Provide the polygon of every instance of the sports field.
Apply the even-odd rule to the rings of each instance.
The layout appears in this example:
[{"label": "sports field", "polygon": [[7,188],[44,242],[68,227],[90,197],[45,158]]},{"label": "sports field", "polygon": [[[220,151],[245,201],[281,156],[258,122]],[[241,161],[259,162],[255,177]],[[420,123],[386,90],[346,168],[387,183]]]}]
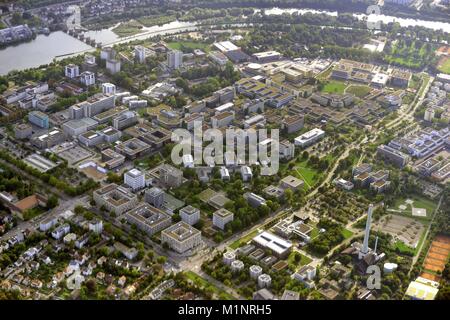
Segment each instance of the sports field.
[{"label": "sports field", "polygon": [[423,265],[425,271],[423,276],[430,278],[425,275],[429,274],[433,275],[434,280],[435,279],[440,277],[436,275],[437,272],[441,272],[444,270],[450,251],[450,237],[443,235],[436,236],[431,245],[424,262]]}]

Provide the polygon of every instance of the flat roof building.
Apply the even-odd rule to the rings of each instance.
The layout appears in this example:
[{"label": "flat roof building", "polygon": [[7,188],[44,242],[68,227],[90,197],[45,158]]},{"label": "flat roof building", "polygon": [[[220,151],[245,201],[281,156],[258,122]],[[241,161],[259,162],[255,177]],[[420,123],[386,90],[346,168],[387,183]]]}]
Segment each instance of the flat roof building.
[{"label": "flat roof building", "polygon": [[98,207],[104,206],[109,212],[115,212],[118,216],[129,210],[135,207],[138,203],[138,197],[134,194],[128,190],[115,184],[110,184],[106,186],[96,190],[93,193],[93,197]]},{"label": "flat roof building", "polygon": [[167,243],[171,249],[179,253],[183,253],[194,248],[198,246],[202,243],[201,232],[185,222],[181,221],[173,225],[162,231],[161,236],[161,243]]},{"label": "flat roof building", "polygon": [[132,225],[136,225],[138,229],[139,229],[145,232],[150,236],[166,228],[171,225],[172,220],[170,216],[163,211],[146,203],[142,203],[132,210],[127,212],[124,216],[128,223]]}]

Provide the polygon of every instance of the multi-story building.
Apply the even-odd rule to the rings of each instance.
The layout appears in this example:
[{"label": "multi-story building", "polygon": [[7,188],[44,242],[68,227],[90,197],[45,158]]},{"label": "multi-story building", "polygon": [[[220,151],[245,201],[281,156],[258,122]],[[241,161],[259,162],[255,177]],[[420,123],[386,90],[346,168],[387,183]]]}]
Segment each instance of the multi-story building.
[{"label": "multi-story building", "polygon": [[131,139],[123,142],[117,145],[116,144],[115,150],[120,153],[127,157],[129,159],[136,159],[136,158],[146,154],[151,150],[151,146],[144,142],[136,138]]},{"label": "multi-story building", "polygon": [[226,111],[226,112],[221,113],[212,117],[211,118],[211,124],[213,128],[220,128],[225,127],[232,123],[232,122],[234,119],[234,113],[230,111]]},{"label": "multi-story building", "polygon": [[96,146],[97,145],[103,142],[103,136],[98,133],[94,131],[90,130],[91,131],[88,131],[79,135],[78,138],[79,142],[84,145],[88,147]]},{"label": "multi-story building", "polygon": [[144,188],[146,184],[145,183],[145,177],[144,173],[139,170],[134,168],[128,171],[124,174],[124,183],[130,187],[131,187],[133,191],[139,190]]},{"label": "multi-story building", "polygon": [[59,144],[65,141],[65,136],[61,129],[53,129],[47,133],[37,136],[31,138],[31,141],[32,145],[40,149],[45,149],[50,148]]},{"label": "multi-story building", "polygon": [[172,220],[170,216],[163,211],[150,205],[145,203],[142,203],[132,210],[127,212],[124,216],[128,223],[132,225],[136,225],[138,229],[142,230],[150,236],[170,226]]},{"label": "multi-story building", "polygon": [[285,117],[282,124],[282,128],[287,131],[285,133],[290,134],[296,132],[300,130],[304,127],[304,116],[300,114],[296,114],[298,115],[294,115]]},{"label": "multi-story building", "polygon": [[14,126],[15,139],[21,139],[19,140],[28,139],[32,134],[32,126],[28,124],[24,123],[21,123]]},{"label": "multi-story building", "polygon": [[181,221],[169,227],[161,232],[161,243],[167,243],[171,249],[179,253],[183,253],[194,248],[198,246],[202,243],[201,232],[183,221]]},{"label": "multi-story building", "polygon": [[104,60],[114,59],[116,55],[116,51],[111,47],[106,47],[101,49],[100,57],[103,61]]},{"label": "multi-story building", "polygon": [[231,212],[223,208],[221,208],[213,213],[213,225],[223,230],[225,229],[225,225],[230,222],[234,220],[234,214]]},{"label": "multi-story building", "polygon": [[116,86],[114,84],[110,83],[103,83],[102,86],[102,93],[105,95],[112,95],[116,94]]},{"label": "multi-story building", "polygon": [[318,128],[315,128],[303,134],[296,138],[295,139],[295,145],[302,147],[306,147],[312,145],[323,137],[324,137],[325,133],[324,131]]},{"label": "multi-story building", "polygon": [[181,220],[190,225],[195,225],[200,219],[200,211],[199,209],[189,205],[179,210],[179,214],[181,218]]},{"label": "multi-story building", "polygon": [[250,205],[254,207],[258,207],[262,205],[266,205],[266,200],[262,197],[253,193],[249,192],[248,192],[243,195],[245,199],[249,202]]},{"label": "multi-story building", "polygon": [[90,231],[94,232],[94,233],[98,234],[102,233],[103,229],[103,224],[102,220],[96,219],[92,219],[94,220],[89,221],[89,225],[88,226]]},{"label": "multi-story building", "polygon": [[397,69],[396,69],[392,72],[391,77],[391,84],[398,87],[407,88],[409,84],[409,82],[412,76],[411,72]]},{"label": "multi-story building", "polygon": [[96,85],[95,84],[95,75],[93,72],[89,71],[84,71],[86,72],[81,73],[80,77],[80,81],[83,85],[88,86]]},{"label": "multi-story building", "polygon": [[62,125],[62,129],[66,135],[70,136],[75,137],[87,131],[94,129],[98,124],[98,122],[90,118],[80,118],[82,119],[71,120],[66,122]]},{"label": "multi-story building", "polygon": [[119,72],[120,72],[121,68],[121,61],[119,60],[114,59],[110,59],[106,61],[106,68],[111,74],[115,74]]},{"label": "multi-story building", "polygon": [[132,111],[126,111],[113,118],[112,123],[114,128],[118,130],[126,129],[127,128],[137,123],[138,123],[138,116],[136,112]]},{"label": "multi-story building", "polygon": [[241,177],[244,182],[247,182],[251,180],[253,176],[251,168],[247,166],[242,166],[240,169]]},{"label": "multi-story building", "polygon": [[144,63],[146,58],[146,48],[142,46],[139,45],[134,47],[134,54],[135,60],[136,60],[140,63]]},{"label": "multi-story building", "polygon": [[138,203],[138,197],[125,188],[119,186],[115,184],[110,184],[98,189],[93,192],[93,198],[99,208],[100,207],[104,206],[108,211],[113,212],[118,215],[120,215],[129,210],[135,207]]},{"label": "multi-story building", "polygon": [[165,196],[165,192],[161,189],[156,187],[152,187],[152,188],[146,191],[145,194],[145,201],[150,204],[157,208],[161,208],[164,204]]},{"label": "multi-story building", "polygon": [[402,152],[387,145],[380,145],[377,149],[377,155],[378,157],[383,159],[386,161],[390,162],[399,167],[403,168],[410,161],[410,157]]},{"label": "multi-story building", "polygon": [[167,64],[169,68],[174,69],[179,69],[183,62],[183,52],[182,52],[178,50],[172,50],[167,53]]},{"label": "multi-story building", "polygon": [[101,152],[102,158],[103,163],[104,161],[104,166],[108,169],[113,169],[121,165],[125,162],[125,157],[111,149],[106,149]]},{"label": "multi-story building", "polygon": [[74,64],[70,64],[66,66],[65,67],[65,76],[72,79],[78,77],[80,74],[79,70],[79,66]]},{"label": "multi-story building", "polygon": [[49,128],[49,116],[44,113],[40,111],[33,111],[28,114],[28,118],[29,122],[41,128]]},{"label": "multi-story building", "polygon": [[159,174],[160,182],[166,186],[169,187],[177,187],[181,185],[183,177],[183,172],[180,170],[174,167],[167,164],[163,164],[160,168],[159,170]]}]

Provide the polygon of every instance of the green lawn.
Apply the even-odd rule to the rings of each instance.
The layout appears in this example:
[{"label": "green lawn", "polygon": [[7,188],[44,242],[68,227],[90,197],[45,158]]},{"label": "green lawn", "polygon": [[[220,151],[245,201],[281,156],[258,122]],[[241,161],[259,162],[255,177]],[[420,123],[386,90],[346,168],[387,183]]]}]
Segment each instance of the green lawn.
[{"label": "green lawn", "polygon": [[[415,195],[407,195],[409,196],[398,198],[396,199],[393,206],[389,208],[395,210],[400,210],[399,207],[401,205],[405,205],[406,209],[399,212],[394,212],[397,213],[404,214],[414,218],[430,219],[437,205],[434,201],[428,199],[421,196]],[[412,206],[416,208],[422,208],[426,209],[427,213],[426,212],[426,217],[420,217],[412,216],[412,209],[411,205],[405,203],[406,199],[414,200]]]},{"label": "green lawn", "polygon": [[443,73],[450,74],[450,58],[447,58],[438,68],[439,71]]},{"label": "green lawn", "polygon": [[[312,259],[304,255],[299,252],[295,251],[294,251],[290,253],[290,254],[287,261],[289,265],[290,267],[291,265],[294,269],[298,269],[296,268],[299,267],[309,264],[312,260]],[[300,258],[299,262],[297,262],[296,263],[295,258],[296,254],[298,256],[299,254]]]},{"label": "green lawn", "polygon": [[258,230],[254,230],[254,231],[243,237],[237,240],[230,245],[230,248],[235,249],[239,248],[241,245],[246,243],[256,236],[258,234]]},{"label": "green lawn", "polygon": [[131,21],[124,23],[122,23],[111,31],[115,33],[120,37],[125,37],[134,35],[138,34],[142,32],[142,25],[136,21]]},{"label": "green lawn", "polygon": [[208,48],[208,44],[203,43],[199,42],[187,41],[179,41],[177,42],[170,42],[168,43],[168,47],[175,50],[182,50],[183,48],[196,49],[200,49],[204,51],[208,51],[207,48]]},{"label": "green lawn", "polygon": [[307,190],[312,187],[316,184],[320,177],[320,173],[315,169],[308,167],[307,161],[297,162],[296,165],[293,169],[292,175],[305,181],[305,190]]},{"label": "green lawn", "polygon": [[321,92],[330,93],[343,94],[346,87],[346,84],[342,82],[336,81],[328,81],[323,87],[321,91]]},{"label": "green lawn", "polygon": [[191,271],[186,271],[184,273],[188,279],[194,282],[197,286],[210,289],[213,292],[217,295],[219,299],[228,300],[235,300],[237,299],[223,290],[215,286],[195,273]]},{"label": "green lawn", "polygon": [[348,87],[345,92],[348,93],[352,94],[359,98],[363,98],[370,93],[371,89],[371,88],[367,86],[356,85],[352,85]]},{"label": "green lawn", "polygon": [[394,248],[399,250],[401,254],[414,254],[415,252],[416,251],[412,248],[408,246],[401,241],[397,241],[394,246]]},{"label": "green lawn", "polygon": [[353,234],[353,232],[349,231],[351,230],[345,229],[342,232],[342,234],[346,240],[347,239],[350,238]]}]

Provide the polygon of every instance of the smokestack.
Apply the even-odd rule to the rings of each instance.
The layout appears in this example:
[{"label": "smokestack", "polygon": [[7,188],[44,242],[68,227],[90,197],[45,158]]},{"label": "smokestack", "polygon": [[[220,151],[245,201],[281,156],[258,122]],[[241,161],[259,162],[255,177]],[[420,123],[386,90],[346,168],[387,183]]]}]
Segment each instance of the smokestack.
[{"label": "smokestack", "polygon": [[378,241],[378,237],[377,235],[375,242],[374,250],[374,254],[376,254],[377,247]]},{"label": "smokestack", "polygon": [[365,233],[363,245],[363,247],[361,251],[363,254],[367,254],[369,249],[368,246],[370,231],[372,214],[373,210],[373,204],[370,204],[368,210],[368,214],[366,222]]}]

